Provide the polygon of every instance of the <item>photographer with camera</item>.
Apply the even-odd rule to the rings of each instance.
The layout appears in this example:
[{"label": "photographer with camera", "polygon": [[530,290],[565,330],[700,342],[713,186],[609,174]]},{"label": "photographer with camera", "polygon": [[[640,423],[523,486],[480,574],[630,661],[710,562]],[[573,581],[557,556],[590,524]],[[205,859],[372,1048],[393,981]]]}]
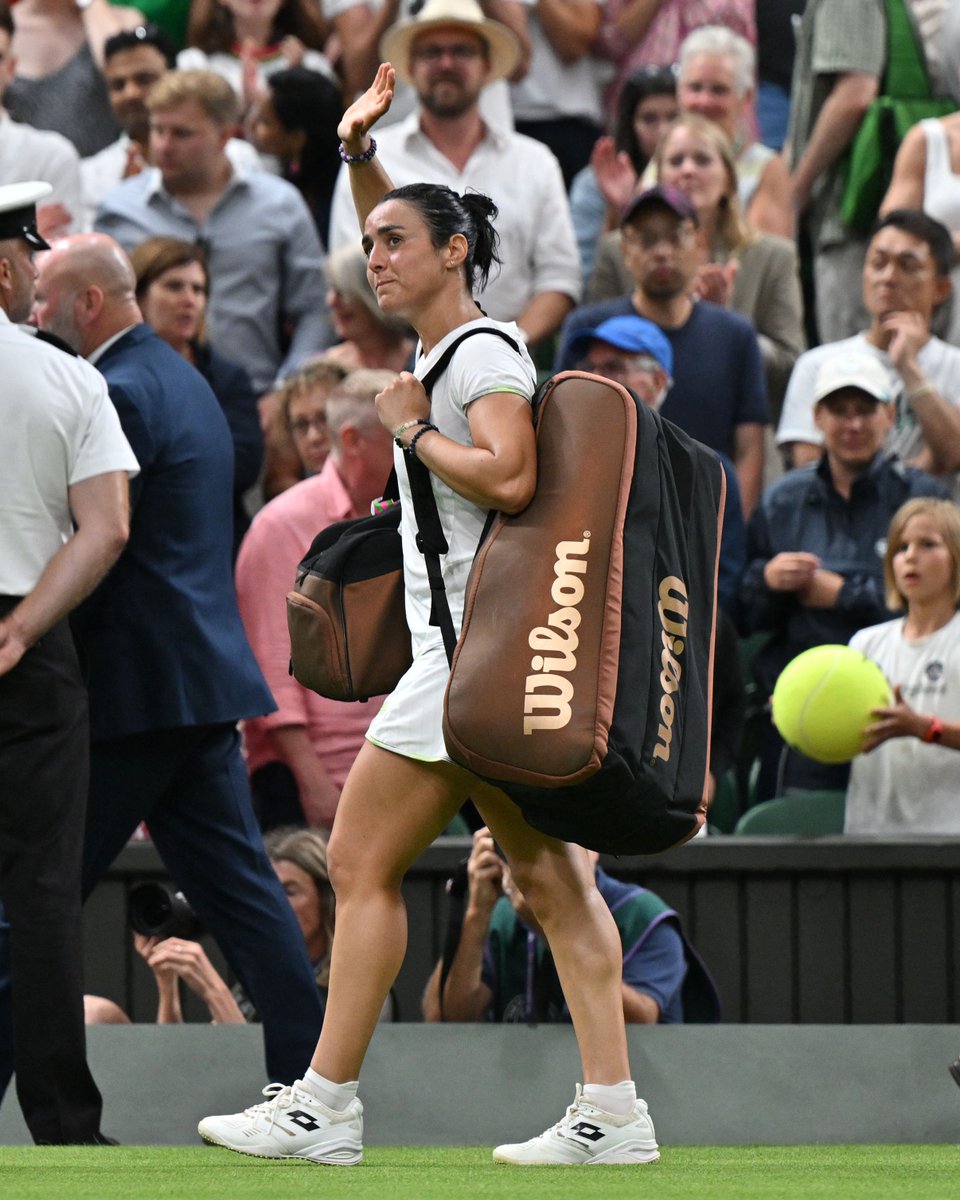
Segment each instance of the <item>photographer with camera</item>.
[{"label": "photographer with camera", "polygon": [[[133,933],[134,947],[149,967],[156,982],[158,994],[157,1024],[184,1024],[180,985],[181,980],[206,1006],[213,1024],[243,1024],[246,1020],[235,991],[231,991],[198,940],[202,932],[200,923],[182,892],[175,892],[165,884],[151,881],[139,884],[130,891],[128,898],[128,923]],[[129,1024],[131,1018],[116,1002],[103,996],[87,994],[84,998],[85,1024]]]},{"label": "photographer with camera", "polygon": [[[445,954],[435,967],[424,993],[422,1009],[426,1021],[484,1021],[532,1024],[570,1020],[557,974],[539,924],[515,882],[487,827],[475,831],[471,853],[465,864],[466,896],[459,928],[457,894],[464,882],[455,877],[447,884],[453,909]],[[719,999],[709,974],[683,934],[678,915],[651,891],[613,879],[597,865],[599,856],[591,850],[598,892],[612,913],[620,935],[623,953],[622,994],[625,1020],[629,1023],[715,1022],[721,1017]]]},{"label": "photographer with camera", "polygon": [[[241,1023],[259,1020],[254,1007],[238,984],[231,989],[210,960],[198,939],[203,929],[185,896],[158,882],[145,882],[132,889],[128,898],[128,922],[133,931],[135,948],[153,972],[158,991],[157,1024],[183,1024],[180,985],[181,981],[207,1006],[213,1024]],[[265,849],[299,924],[313,970],[321,1002],[325,1006],[335,915],[334,898],[327,871],[327,846],[325,837],[315,829],[291,828],[276,829],[264,839]],[[85,996],[86,1024],[125,1023],[130,1019],[114,1002],[101,996]],[[389,1020],[392,1008],[384,1014]]]}]

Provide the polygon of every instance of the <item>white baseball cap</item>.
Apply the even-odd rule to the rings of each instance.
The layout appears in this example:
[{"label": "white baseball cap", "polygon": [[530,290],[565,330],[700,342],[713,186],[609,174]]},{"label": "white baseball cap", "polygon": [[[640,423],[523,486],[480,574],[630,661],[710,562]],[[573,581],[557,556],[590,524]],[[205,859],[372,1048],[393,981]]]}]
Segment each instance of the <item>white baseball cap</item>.
[{"label": "white baseball cap", "polygon": [[894,396],[889,371],[876,356],[866,352],[853,350],[833,354],[823,361],[817,373],[813,399],[815,404],[836,392],[848,388],[857,389],[881,403],[892,403]]}]

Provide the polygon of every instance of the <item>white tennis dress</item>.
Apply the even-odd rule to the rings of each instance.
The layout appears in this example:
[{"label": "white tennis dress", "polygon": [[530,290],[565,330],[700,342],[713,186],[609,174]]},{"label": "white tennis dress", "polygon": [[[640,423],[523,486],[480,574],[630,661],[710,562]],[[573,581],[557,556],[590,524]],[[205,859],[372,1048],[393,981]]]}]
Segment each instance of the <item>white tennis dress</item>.
[{"label": "white tennis dress", "polygon": [[[430,593],[425,562],[415,544],[416,528],[403,451],[394,451],[402,509],[401,530],[402,535],[407,619],[412,638],[413,663],[374,718],[365,736],[375,744],[404,756],[425,761],[450,761],[442,737],[442,704],[449,671],[440,628],[429,625]],[[472,445],[466,410],[475,399],[496,392],[513,392],[530,399],[536,387],[536,370],[519,337],[516,325],[480,318],[450,331],[427,356],[418,358],[414,374],[422,379],[450,344],[472,328],[500,328],[520,345],[520,355],[498,336],[474,335],[460,346],[433,389],[430,418],[442,434],[464,445]],[[461,626],[466,582],[488,512],[467,500],[431,473],[431,481],[442,527],[450,550],[441,560],[446,591],[455,630]]]}]

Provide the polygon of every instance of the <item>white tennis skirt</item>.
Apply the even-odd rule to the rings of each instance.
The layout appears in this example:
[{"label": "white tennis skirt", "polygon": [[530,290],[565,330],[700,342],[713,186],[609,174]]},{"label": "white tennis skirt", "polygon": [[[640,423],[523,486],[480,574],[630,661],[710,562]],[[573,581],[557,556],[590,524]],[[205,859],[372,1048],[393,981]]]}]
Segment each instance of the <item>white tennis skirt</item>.
[{"label": "white tennis skirt", "polygon": [[449,675],[449,667],[442,641],[439,637],[437,641],[430,641],[418,651],[411,666],[385,701],[369,726],[366,736],[373,744],[408,758],[428,762],[453,761],[447,754],[442,733],[443,698]]}]

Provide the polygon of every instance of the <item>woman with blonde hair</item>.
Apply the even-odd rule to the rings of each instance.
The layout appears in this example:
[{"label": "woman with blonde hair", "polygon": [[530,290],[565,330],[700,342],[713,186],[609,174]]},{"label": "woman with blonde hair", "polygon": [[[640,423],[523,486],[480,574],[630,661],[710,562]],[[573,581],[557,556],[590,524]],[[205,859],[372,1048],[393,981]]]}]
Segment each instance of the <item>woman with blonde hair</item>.
[{"label": "woman with blonde hair", "polygon": [[328,287],[326,302],[340,342],[325,353],[325,358],[351,370],[359,368],[382,368],[397,371],[411,368],[416,339],[407,322],[381,310],[367,276],[366,256],[360,246],[350,244],[331,254],[326,264]]},{"label": "woman with blonde hair", "polygon": [[[756,330],[764,364],[768,395],[774,415],[778,414],[792,366],[805,347],[802,298],[796,245],[787,238],[754,230],[743,214],[738,196],[737,168],[729,140],[717,124],[689,111],[680,115],[663,131],[654,159],[657,183],[682,191],[696,211],[702,264],[693,287],[697,298],[728,307],[750,320]],[[635,285],[623,260],[619,230],[603,238],[587,297],[592,301],[616,297],[632,291]]]},{"label": "woman with blonde hair", "polygon": [[958,762],[950,752],[960,748],[960,509],[950,500],[920,498],[907,501],[895,514],[890,525],[884,561],[887,604],[893,610],[905,610],[902,617],[856,632],[849,644],[880,665],[894,692],[891,705],[873,710],[874,721],[864,733],[864,752],[853,761],[847,795],[845,832],[860,834],[901,833],[954,836],[960,833],[960,795],[957,788]]}]

